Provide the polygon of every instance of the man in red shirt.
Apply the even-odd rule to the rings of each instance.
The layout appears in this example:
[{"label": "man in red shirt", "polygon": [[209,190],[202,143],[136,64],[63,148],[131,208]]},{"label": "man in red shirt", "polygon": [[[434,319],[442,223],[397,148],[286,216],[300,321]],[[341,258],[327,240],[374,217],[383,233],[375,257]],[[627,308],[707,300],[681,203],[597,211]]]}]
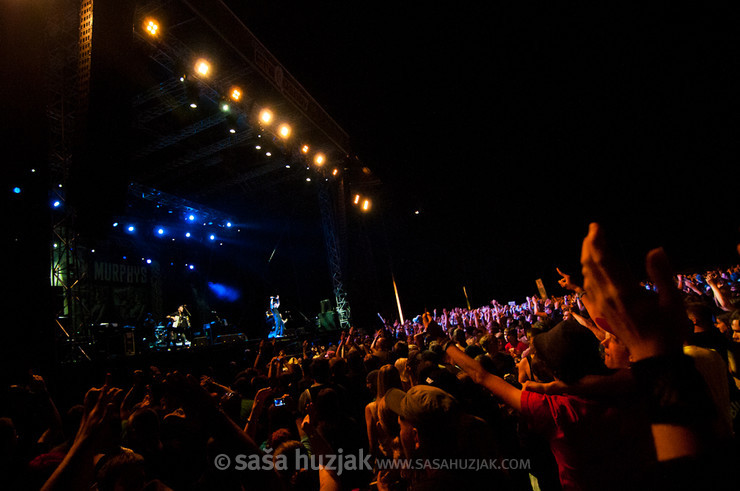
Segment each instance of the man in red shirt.
[{"label": "man in red shirt", "polygon": [[507,342],[505,346],[505,351],[513,356],[520,359],[522,354],[529,346],[517,338],[517,330],[514,328],[510,328],[505,331],[505,338]]},{"label": "man in red shirt", "polygon": [[[559,475],[563,489],[623,489],[639,483],[646,465],[654,460],[651,444],[649,427],[636,404],[628,398],[603,399],[587,398],[569,395],[547,395],[521,390],[483,369],[477,361],[467,356],[450,342],[444,345],[447,356],[476,382],[489,390],[507,404],[521,413],[523,420],[532,430],[546,437],[558,465]],[[598,341],[589,330],[574,321],[563,321],[552,329],[533,338],[534,355],[540,358],[557,379],[569,384],[577,381],[588,375],[598,375],[607,373],[598,349]]]}]

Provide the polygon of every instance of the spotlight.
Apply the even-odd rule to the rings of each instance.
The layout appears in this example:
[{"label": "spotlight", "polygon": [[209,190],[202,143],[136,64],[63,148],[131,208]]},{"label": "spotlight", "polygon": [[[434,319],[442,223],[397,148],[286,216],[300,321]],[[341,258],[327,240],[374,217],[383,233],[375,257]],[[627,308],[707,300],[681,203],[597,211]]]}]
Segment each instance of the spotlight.
[{"label": "spotlight", "polygon": [[135,227],[133,225],[129,225],[127,228],[128,233],[129,232],[133,232],[135,231]]},{"label": "spotlight", "polygon": [[191,215],[188,215],[187,220],[192,221],[193,221],[195,220],[195,216],[193,214],[189,214]]},{"label": "spotlight", "polygon": [[364,211],[368,211],[370,209],[371,203],[369,199],[365,199],[363,202],[362,206],[362,210]]},{"label": "spotlight", "polygon": [[147,33],[152,37],[157,37],[159,33],[159,24],[157,20],[152,18],[147,18],[144,22],[144,27]]},{"label": "spotlight", "polygon": [[165,230],[162,228],[160,227],[156,229],[156,234],[160,236],[163,236],[165,234]]},{"label": "spotlight", "polygon": [[314,162],[317,166],[321,167],[325,162],[326,157],[321,153],[317,153],[314,157]]},{"label": "spotlight", "polygon": [[291,128],[290,126],[286,124],[281,124],[278,130],[279,135],[283,138],[286,139],[290,136],[291,132]]},{"label": "spotlight", "polygon": [[232,223],[230,222],[226,222],[226,226],[227,228],[231,228],[232,227]]},{"label": "spotlight", "polygon": [[188,81],[184,81],[185,85],[185,89],[187,101],[191,108],[196,108],[200,100],[200,89],[197,84],[193,81]]},{"label": "spotlight", "polygon": [[260,112],[259,116],[259,120],[263,123],[266,124],[270,124],[273,118],[273,113],[268,109],[264,109]]},{"label": "spotlight", "polygon": [[210,64],[206,59],[201,58],[196,61],[195,66],[195,71],[200,75],[204,76],[208,76],[210,72],[211,68]]},{"label": "spotlight", "polygon": [[190,238],[191,237],[191,233],[190,232],[186,232],[185,236],[186,238]]},{"label": "spotlight", "polygon": [[307,154],[309,152],[310,148],[309,146],[304,144],[301,148],[301,152],[304,154]]},{"label": "spotlight", "polygon": [[55,208],[59,208],[61,206],[61,202],[57,200],[58,201],[54,201],[52,205]]},{"label": "spotlight", "polygon": [[361,196],[358,194],[356,194],[354,198],[353,203],[356,205],[360,202]]},{"label": "spotlight", "polygon": [[215,240],[215,235],[211,234],[209,237],[210,240],[213,241]]},{"label": "spotlight", "polygon": [[20,194],[22,192],[21,188],[16,186],[16,187],[13,188],[13,193],[16,194]]},{"label": "spotlight", "polygon": [[332,171],[332,175],[335,176],[337,176],[339,172],[339,169],[338,168],[334,168]]},{"label": "spotlight", "polygon": [[238,87],[235,86],[230,89],[230,98],[234,101],[238,102],[241,99],[242,95],[242,90]]},{"label": "spotlight", "polygon": [[222,112],[228,113],[230,110],[231,109],[229,104],[226,102],[221,102],[220,104],[220,108]]}]

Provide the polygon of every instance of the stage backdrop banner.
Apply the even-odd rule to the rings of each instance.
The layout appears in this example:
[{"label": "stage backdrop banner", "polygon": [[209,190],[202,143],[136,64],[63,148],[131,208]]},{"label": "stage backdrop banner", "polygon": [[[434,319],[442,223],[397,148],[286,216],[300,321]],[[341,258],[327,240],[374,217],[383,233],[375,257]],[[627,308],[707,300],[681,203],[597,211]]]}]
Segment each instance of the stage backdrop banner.
[{"label": "stage backdrop banner", "polygon": [[148,264],[128,264],[96,260],[91,263],[89,310],[91,314],[91,324],[98,324],[104,323],[126,325],[135,325],[140,322],[150,313],[160,314],[152,310],[161,310],[161,299],[155,298],[157,292],[162,290],[155,285],[159,276],[159,264],[155,262]]}]

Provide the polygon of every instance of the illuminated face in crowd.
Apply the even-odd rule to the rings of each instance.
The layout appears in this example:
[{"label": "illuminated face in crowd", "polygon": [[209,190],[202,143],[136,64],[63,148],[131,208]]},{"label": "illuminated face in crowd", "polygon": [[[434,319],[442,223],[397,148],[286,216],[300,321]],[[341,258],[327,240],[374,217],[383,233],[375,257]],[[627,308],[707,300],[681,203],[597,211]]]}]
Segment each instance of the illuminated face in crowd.
[{"label": "illuminated face in crowd", "polygon": [[723,334],[730,335],[732,334],[730,326],[723,320],[718,318],[715,323],[716,328]]},{"label": "illuminated face in crowd", "polygon": [[604,347],[604,362],[607,367],[611,369],[617,369],[624,368],[629,366],[629,351],[617,337],[607,332],[605,338],[601,343]]},{"label": "illuminated face in crowd", "polygon": [[740,320],[737,319],[733,319],[731,324],[732,332],[732,338],[734,342],[739,342],[740,344]]}]

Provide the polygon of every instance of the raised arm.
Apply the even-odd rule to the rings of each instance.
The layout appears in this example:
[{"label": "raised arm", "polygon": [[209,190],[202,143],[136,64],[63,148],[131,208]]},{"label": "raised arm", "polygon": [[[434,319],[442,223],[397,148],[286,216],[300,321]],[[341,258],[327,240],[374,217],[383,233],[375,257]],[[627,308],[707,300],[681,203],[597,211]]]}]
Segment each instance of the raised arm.
[{"label": "raised arm", "polygon": [[662,249],[654,249],[646,255],[646,268],[651,281],[657,286],[658,296],[640,288],[639,283],[628,274],[628,268],[609,252],[603,230],[593,222],[583,243],[581,258],[586,296],[608,323],[610,331],[622,340],[629,350],[634,361],[632,370],[637,386],[645,397],[658,461],[666,461],[699,455],[704,450],[701,444],[705,436],[698,425],[710,417],[701,377],[691,363],[687,363],[682,350],[683,341],[692,328],[682,306],[680,294],[675,285],[667,257]]},{"label": "raised arm", "polygon": [[456,346],[453,342],[447,341],[444,346],[446,354],[452,362],[461,368],[464,372],[468,374],[475,383],[484,387],[499,398],[505,403],[517,411],[521,409],[521,390],[513,386],[501,378],[485,370],[481,364],[476,360],[468,356]]}]

